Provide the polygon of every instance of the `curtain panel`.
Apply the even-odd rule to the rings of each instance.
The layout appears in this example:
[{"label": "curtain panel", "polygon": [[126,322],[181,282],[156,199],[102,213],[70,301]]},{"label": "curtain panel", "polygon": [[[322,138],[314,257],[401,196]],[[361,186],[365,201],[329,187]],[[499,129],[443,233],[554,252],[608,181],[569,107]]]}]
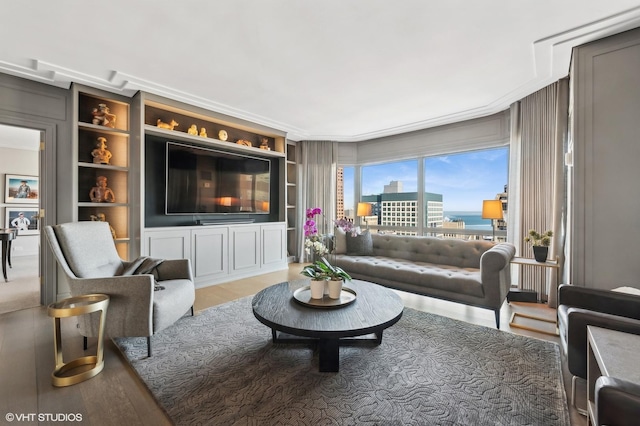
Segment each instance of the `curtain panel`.
[{"label": "curtain panel", "polygon": [[304,231],[302,227],[306,219],[306,209],[320,207],[323,215],[315,217],[318,224],[318,232],[322,235],[332,232],[336,209],[335,193],[337,169],[337,142],[327,141],[303,141],[298,144],[301,149],[301,158],[299,170],[298,193],[299,207],[297,211],[298,215],[296,222],[299,225],[296,230],[299,250],[298,257],[302,263],[306,258],[304,250]]},{"label": "curtain panel", "polygon": [[540,300],[549,302],[549,307],[555,307],[557,303],[557,280],[564,263],[566,184],[564,161],[564,155],[568,132],[568,112],[569,100],[568,79],[563,79],[538,91],[511,106],[511,148],[509,210],[510,241],[516,245],[518,254],[523,257],[532,257],[532,247],[523,241],[531,228],[542,233],[551,229],[554,233],[549,252],[549,259],[558,261],[561,269],[535,267],[520,265],[514,276],[518,277],[518,288],[536,291]]}]

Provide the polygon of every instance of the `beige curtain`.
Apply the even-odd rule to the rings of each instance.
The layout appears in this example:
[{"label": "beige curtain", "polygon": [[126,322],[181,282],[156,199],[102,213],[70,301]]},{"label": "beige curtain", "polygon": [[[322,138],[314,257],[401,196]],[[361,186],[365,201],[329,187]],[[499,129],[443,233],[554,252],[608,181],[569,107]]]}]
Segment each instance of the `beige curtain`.
[{"label": "beige curtain", "polygon": [[337,165],[337,143],[329,141],[303,141],[299,143],[301,150],[301,158],[299,170],[298,189],[298,197],[299,203],[296,232],[299,250],[298,257],[302,262],[305,258],[303,242],[304,238],[303,225],[306,219],[306,209],[318,207],[322,209],[323,214],[317,218],[319,234],[332,232],[336,208],[335,196]]},{"label": "beige curtain", "polygon": [[564,229],[566,200],[564,156],[568,127],[568,79],[563,79],[523,99],[512,107],[511,173],[509,193],[509,223],[518,224],[510,229],[510,241],[516,245],[518,255],[524,257],[533,257],[532,247],[523,241],[530,228],[542,232],[553,230],[554,236],[549,252],[549,259],[558,259],[560,269],[531,266],[518,266],[519,270],[514,273],[518,280],[518,288],[536,291],[540,300],[549,302],[549,306],[555,307],[557,303],[557,279],[564,262]]}]

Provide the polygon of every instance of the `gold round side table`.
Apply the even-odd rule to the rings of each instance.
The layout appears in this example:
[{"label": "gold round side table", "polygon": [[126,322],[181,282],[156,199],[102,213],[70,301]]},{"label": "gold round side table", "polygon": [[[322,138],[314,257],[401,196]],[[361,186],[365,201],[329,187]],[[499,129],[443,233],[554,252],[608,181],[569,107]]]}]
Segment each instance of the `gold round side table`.
[{"label": "gold round side table", "polygon": [[[102,294],[89,294],[68,298],[48,305],[48,316],[54,317],[54,337],[55,369],[52,373],[52,382],[54,386],[60,387],[73,385],[93,377],[102,371],[104,365],[103,342],[106,314],[109,303],[109,296]],[[60,320],[62,318],[89,314],[101,310],[99,325],[97,348],[96,356],[86,356],[75,359],[67,363],[63,361]],[[65,375],[69,371],[85,365],[94,366],[80,373]]]}]

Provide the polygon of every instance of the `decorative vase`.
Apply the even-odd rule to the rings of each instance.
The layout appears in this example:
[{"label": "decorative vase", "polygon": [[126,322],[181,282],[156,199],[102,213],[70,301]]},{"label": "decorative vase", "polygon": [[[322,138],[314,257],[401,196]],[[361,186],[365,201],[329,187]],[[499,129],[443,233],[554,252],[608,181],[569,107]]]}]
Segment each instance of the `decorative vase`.
[{"label": "decorative vase", "polygon": [[312,279],[310,283],[311,298],[314,299],[322,299],[324,295],[326,281],[325,279],[315,280],[317,279]]},{"label": "decorative vase", "polygon": [[334,299],[339,299],[342,291],[343,284],[343,280],[339,279],[341,280],[329,280],[328,283],[329,298]]},{"label": "decorative vase", "polygon": [[541,262],[546,262],[548,253],[548,247],[546,246],[533,246],[534,257],[536,261]]}]

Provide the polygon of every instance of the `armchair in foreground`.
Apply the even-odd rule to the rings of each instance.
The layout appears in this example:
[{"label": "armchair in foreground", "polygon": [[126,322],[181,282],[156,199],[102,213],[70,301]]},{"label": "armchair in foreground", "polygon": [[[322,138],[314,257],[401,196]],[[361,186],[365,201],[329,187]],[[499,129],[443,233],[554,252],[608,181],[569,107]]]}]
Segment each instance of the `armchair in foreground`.
[{"label": "armchair in foreground", "polygon": [[[122,261],[118,256],[108,222],[88,221],[68,223],[45,227],[46,236],[59,264],[66,275],[72,296],[100,293],[110,295],[110,304],[106,319],[105,333],[111,337],[147,337],[148,355],[151,356],[151,336],[172,324],[191,310],[192,316],[195,297],[195,288],[189,259],[165,260],[160,263],[151,261],[152,266],[143,269],[144,261],[149,259],[140,258],[133,262]],[[98,319],[93,313],[79,319],[79,331],[86,338],[98,336]],[[160,289],[156,292],[156,278]]]},{"label": "armchair in foreground", "polygon": [[558,290],[558,321],[561,343],[566,356],[568,369],[573,376],[572,381],[572,403],[575,407],[576,378],[587,379],[587,326],[590,325],[640,335],[640,296],[621,292],[588,288],[572,285],[562,284]]},{"label": "armchair in foreground", "polygon": [[596,381],[595,387],[596,417],[596,425],[621,426],[628,426],[637,425],[640,418],[640,385],[620,379],[603,376]]}]

